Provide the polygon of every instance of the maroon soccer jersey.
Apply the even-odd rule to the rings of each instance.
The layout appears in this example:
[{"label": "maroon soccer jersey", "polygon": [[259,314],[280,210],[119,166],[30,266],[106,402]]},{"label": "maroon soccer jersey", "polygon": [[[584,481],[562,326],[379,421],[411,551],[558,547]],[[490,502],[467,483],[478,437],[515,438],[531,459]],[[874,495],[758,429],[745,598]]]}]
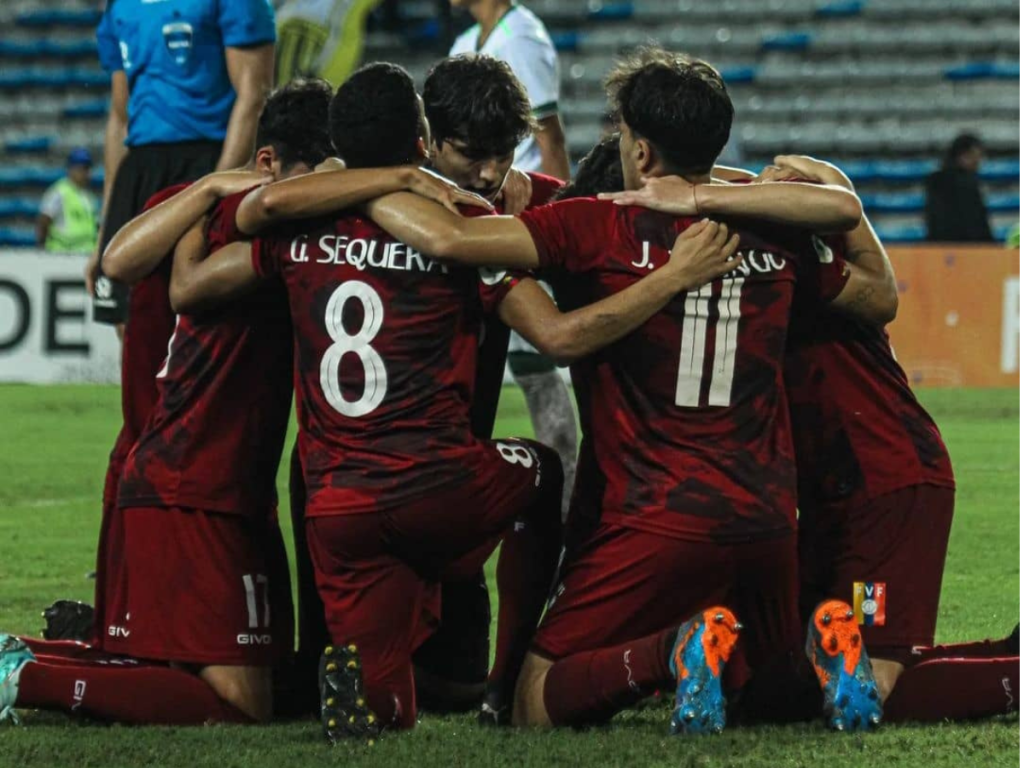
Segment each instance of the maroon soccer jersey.
[{"label": "maroon soccer jersey", "polygon": [[[782,371],[789,316],[797,283],[827,301],[842,289],[846,277],[819,270],[809,234],[746,222],[740,228],[743,263],[737,270],[696,291],[682,293],[634,333],[572,367],[586,448],[604,520],[685,539],[731,542],[772,535],[795,528],[796,479]],[[573,307],[585,305],[624,289],[667,261],[675,236],[693,221],[591,199],[562,201],[521,215],[536,242],[544,276],[550,272],[561,302]]]},{"label": "maroon soccer jersey", "polygon": [[[129,306],[122,345],[121,376],[121,396],[123,424],[112,452],[111,461],[123,462],[140,434],[157,401],[156,375],[162,366],[167,352],[167,343],[174,329],[175,315],[169,302],[169,282],[172,260],[169,254],[156,269],[133,286],[130,293]],[[189,186],[185,183],[174,185],[154,194],[145,204],[143,211],[153,208]]]},{"label": "maroon soccer jersey", "polygon": [[[197,316],[179,316],[163,367],[157,374],[159,400],[126,465],[119,491],[119,506],[193,507],[206,511],[263,516],[276,507],[276,475],[286,433],[292,390],[292,344],[287,299],[279,284],[270,284],[216,311]],[[211,216],[206,240],[211,253],[241,236],[235,226],[235,214],[245,192],[223,200]]]},{"label": "maroon soccer jersey", "polygon": [[508,290],[503,282],[484,286],[476,270],[443,265],[395,240],[366,218],[352,214],[333,220],[310,221],[253,242],[253,265],[260,275],[280,274],[287,287],[295,332],[299,444],[308,492],[307,517],[370,512],[390,508],[466,479],[471,468],[458,460],[478,446],[470,432],[469,407],[473,393],[481,312],[496,305]]},{"label": "maroon soccer jersey", "polygon": [[[510,331],[496,315],[488,314],[483,321],[473,402],[471,408],[473,434],[480,438],[489,438],[492,433],[504,379],[505,363],[508,350]],[[556,178],[539,173],[527,172],[532,184],[531,198],[526,211],[548,203],[564,183]],[[502,212],[499,203],[498,212]]]},{"label": "maroon soccer jersey", "polygon": [[[800,305],[794,317],[794,329],[787,353],[785,375],[791,410],[802,507],[846,499],[851,505],[864,503],[894,490],[922,483],[954,488],[954,478],[948,454],[937,426],[915,397],[894,354],[886,331],[816,305]],[[835,251],[842,253],[842,242],[830,242]]]}]

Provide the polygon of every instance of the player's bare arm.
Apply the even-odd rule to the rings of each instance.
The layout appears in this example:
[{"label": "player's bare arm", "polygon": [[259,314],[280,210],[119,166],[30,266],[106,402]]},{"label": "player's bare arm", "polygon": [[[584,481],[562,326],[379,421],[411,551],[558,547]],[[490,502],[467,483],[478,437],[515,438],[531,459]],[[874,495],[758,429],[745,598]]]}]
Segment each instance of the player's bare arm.
[{"label": "player's bare arm", "polygon": [[267,95],[273,85],[274,47],[273,43],[245,48],[227,47],[224,53],[228,75],[237,96],[229,118],[222,151],[215,170],[225,170],[242,166],[247,162],[254,142],[259,115]]},{"label": "player's bare arm", "polygon": [[498,313],[503,322],[560,365],[568,365],[622,338],[638,328],[681,292],[694,290],[738,267],[743,258],[733,256],[739,243],[739,235],[731,235],[725,225],[705,220],[690,227],[679,235],[667,263],[628,288],[588,306],[565,313],[561,313],[550,297],[535,280],[527,278],[516,285],[499,306]]},{"label": "player's bare arm", "polygon": [[558,113],[538,120],[537,128],[533,133],[541,154],[543,173],[567,182],[570,178],[570,164],[566,144],[565,132]]},{"label": "player's bare arm", "polygon": [[250,241],[238,241],[225,246],[207,258],[204,219],[193,226],[181,239],[176,247],[169,295],[172,308],[177,314],[196,314],[211,309],[251,291],[262,282],[263,278],[257,274],[252,264]]},{"label": "player's bare arm", "polygon": [[407,193],[396,193],[373,201],[366,206],[372,220],[394,237],[417,250],[435,257],[472,266],[504,267],[530,270],[539,267],[539,255],[529,230],[518,218],[511,216],[487,216],[465,218],[421,197]]},{"label": "player's bare arm", "polygon": [[[833,302],[833,306],[874,324],[884,325],[894,321],[898,310],[898,293],[894,272],[886,251],[866,215],[862,215],[857,227],[845,234],[845,257],[850,266],[850,276],[846,286]],[[804,156],[787,155],[774,158],[781,173],[854,191],[852,182],[840,169],[829,163]]]},{"label": "player's bare arm", "polygon": [[[125,71],[116,71],[111,76],[111,100],[104,133],[104,178],[100,228],[97,234],[97,244],[102,243],[104,238],[103,223],[117,171],[127,152],[124,142],[127,134],[127,107],[129,92]],[[98,244],[96,250],[90,255],[85,268],[86,291],[91,295],[94,291],[95,281],[99,275],[100,253]]]},{"label": "player's bare arm", "polygon": [[104,258],[104,269],[111,278],[129,284],[133,284],[152,272],[167,255],[172,252],[179,239],[223,197],[238,193],[264,182],[270,178],[256,172],[244,171],[226,171],[208,175],[186,189],[136,217],[119,230],[108,246]]},{"label": "player's bare arm", "polygon": [[491,204],[478,195],[464,190],[438,175],[414,166],[402,166],[392,168],[325,171],[283,180],[254,191],[243,200],[236,213],[236,226],[245,234],[255,234],[281,221],[315,217],[336,212],[394,192],[407,191],[437,202],[455,213],[458,205],[468,205],[492,210]]},{"label": "player's bare arm", "polygon": [[801,183],[730,184],[693,184],[677,175],[644,179],[641,189],[598,195],[602,199],[608,199],[622,205],[638,205],[679,216],[707,215],[714,216],[740,216],[811,229],[819,233],[845,232],[859,226],[863,211],[859,199],[848,189],[835,185],[821,185]]}]

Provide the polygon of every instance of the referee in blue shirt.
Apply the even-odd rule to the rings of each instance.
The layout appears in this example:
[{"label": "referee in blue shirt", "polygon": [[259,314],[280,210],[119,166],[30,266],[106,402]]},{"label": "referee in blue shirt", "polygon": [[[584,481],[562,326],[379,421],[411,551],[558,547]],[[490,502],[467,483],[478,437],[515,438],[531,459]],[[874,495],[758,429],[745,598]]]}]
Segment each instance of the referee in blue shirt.
[{"label": "referee in blue shirt", "polygon": [[196,179],[210,172],[243,166],[251,154],[258,116],[273,79],[275,29],[274,14],[269,0],[109,0],[97,31],[100,62],[111,77],[112,99],[105,132],[103,216],[98,248],[86,269],[87,288],[94,295],[94,319],[118,326],[126,321],[128,288],[102,277],[100,255],[121,226],[138,214],[151,195],[167,186]]}]

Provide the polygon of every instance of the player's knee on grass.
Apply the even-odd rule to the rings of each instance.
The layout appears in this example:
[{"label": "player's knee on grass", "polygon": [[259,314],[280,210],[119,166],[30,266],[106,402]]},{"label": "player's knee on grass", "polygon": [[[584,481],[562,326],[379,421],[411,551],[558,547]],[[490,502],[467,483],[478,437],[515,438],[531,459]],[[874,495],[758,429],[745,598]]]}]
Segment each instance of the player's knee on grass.
[{"label": "player's knee on grass", "polygon": [[873,655],[871,659],[872,671],[875,679],[879,694],[883,702],[889,697],[905,667],[902,663],[884,658],[878,658]]},{"label": "player's knee on grass", "polygon": [[531,652],[526,657],[517,681],[513,707],[512,724],[516,727],[534,727],[551,728],[552,724],[545,705],[544,692],[547,675],[554,662]]},{"label": "player's knee on grass", "polygon": [[268,667],[223,666],[213,665],[202,668],[199,676],[213,688],[219,697],[259,723],[269,722],[272,716],[273,705],[272,686],[272,670]]}]

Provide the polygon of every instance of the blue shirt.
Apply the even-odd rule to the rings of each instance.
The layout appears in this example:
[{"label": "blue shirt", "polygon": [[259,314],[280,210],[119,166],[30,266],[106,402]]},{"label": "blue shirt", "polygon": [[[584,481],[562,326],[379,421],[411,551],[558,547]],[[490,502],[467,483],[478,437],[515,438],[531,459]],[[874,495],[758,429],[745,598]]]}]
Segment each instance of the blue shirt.
[{"label": "blue shirt", "polygon": [[100,63],[108,73],[124,70],[129,86],[127,146],[202,140],[223,141],[236,96],[227,72],[224,48],[263,45],[275,41],[274,12],[268,0],[110,0],[97,30]]}]

